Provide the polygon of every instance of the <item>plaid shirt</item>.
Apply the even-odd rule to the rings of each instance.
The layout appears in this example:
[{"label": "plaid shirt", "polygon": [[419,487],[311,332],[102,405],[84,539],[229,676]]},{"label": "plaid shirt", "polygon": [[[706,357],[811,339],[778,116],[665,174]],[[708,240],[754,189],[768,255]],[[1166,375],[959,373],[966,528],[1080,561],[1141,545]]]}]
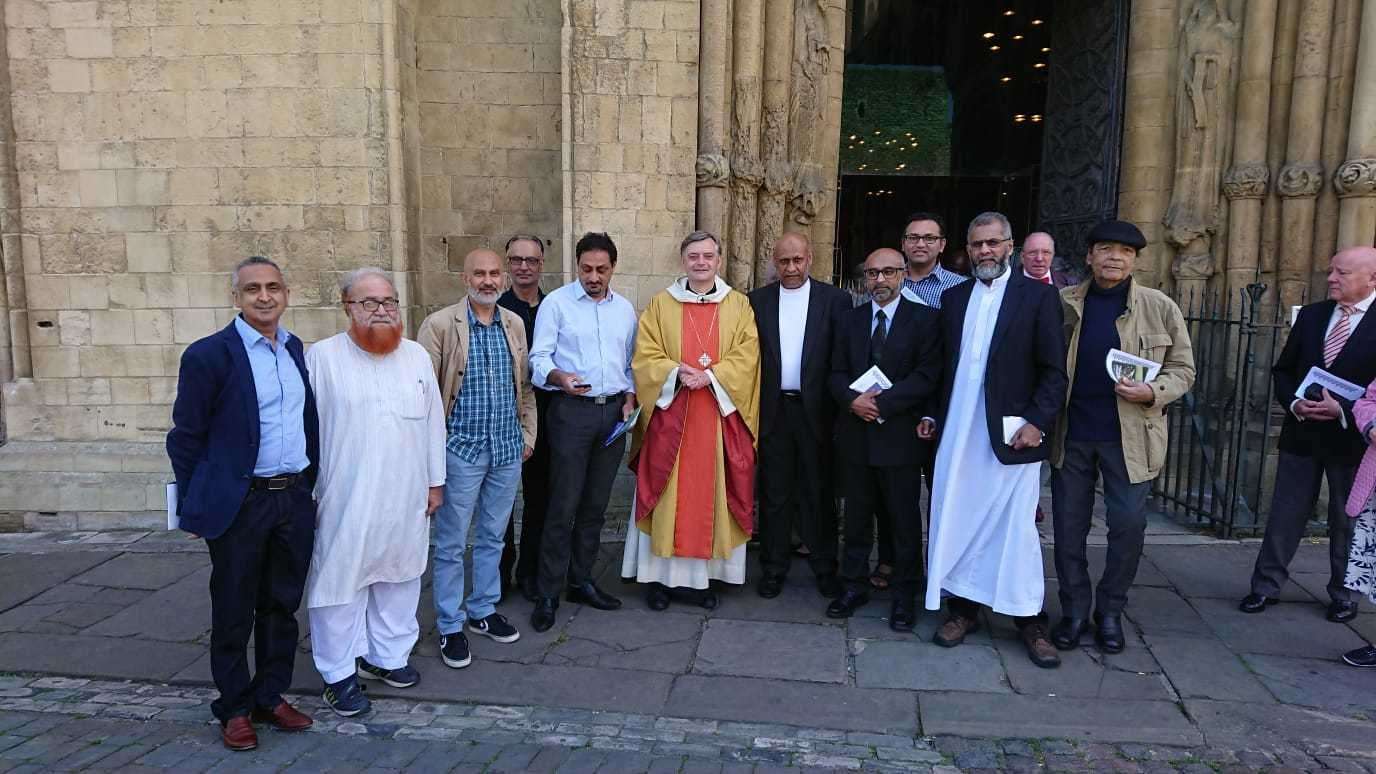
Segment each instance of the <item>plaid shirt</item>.
[{"label": "plaid shirt", "polygon": [[928,305],[937,309],[941,309],[941,296],[944,291],[961,283],[969,277],[947,270],[938,263],[930,273],[921,280],[915,281],[905,275],[903,282],[903,288],[912,291]]},{"label": "plaid shirt", "polygon": [[462,386],[449,419],[447,448],[465,462],[476,463],[483,450],[491,453],[491,465],[500,466],[520,461],[524,442],[517,415],[513,365],[499,311],[495,309],[492,324],[484,325],[477,321],[470,306],[468,314],[470,332],[467,365]]}]

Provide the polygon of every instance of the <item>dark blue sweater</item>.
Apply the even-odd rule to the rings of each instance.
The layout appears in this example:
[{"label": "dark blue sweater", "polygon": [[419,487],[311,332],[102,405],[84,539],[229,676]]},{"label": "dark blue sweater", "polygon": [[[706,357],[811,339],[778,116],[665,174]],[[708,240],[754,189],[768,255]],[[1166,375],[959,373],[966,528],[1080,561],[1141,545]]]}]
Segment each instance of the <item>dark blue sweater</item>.
[{"label": "dark blue sweater", "polygon": [[1114,383],[1108,375],[1104,363],[1109,350],[1121,347],[1115,321],[1126,311],[1130,281],[1126,281],[1106,291],[1092,281],[1084,302],[1076,359],[1076,366],[1067,413],[1067,439],[1073,441],[1096,442],[1117,442],[1121,440]]}]

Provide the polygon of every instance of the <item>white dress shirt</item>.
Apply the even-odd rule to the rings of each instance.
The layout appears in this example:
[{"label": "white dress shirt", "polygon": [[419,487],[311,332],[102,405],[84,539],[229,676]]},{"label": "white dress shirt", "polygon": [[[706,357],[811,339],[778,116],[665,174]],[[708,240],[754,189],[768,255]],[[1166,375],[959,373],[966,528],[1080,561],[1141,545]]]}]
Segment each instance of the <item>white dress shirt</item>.
[{"label": "white dress shirt", "polygon": [[791,290],[780,285],[778,328],[781,364],[780,379],[780,390],[801,390],[801,363],[810,294],[810,278],[800,288]]},{"label": "white dress shirt", "polygon": [[886,305],[881,307],[877,302],[871,300],[871,336],[877,326],[877,314],[881,309],[884,311],[886,323],[886,336],[892,329],[893,318],[902,299],[901,293],[895,295],[894,299]]},{"label": "white dress shirt", "polygon": [[602,300],[596,301],[586,294],[580,282],[576,280],[557,289],[546,296],[536,317],[534,338],[530,355],[533,385],[538,388],[555,391],[562,389],[548,382],[549,373],[555,369],[577,375],[592,388],[585,394],[590,397],[610,396],[634,390],[631,362],[638,322],[635,309],[627,299],[609,290]]}]

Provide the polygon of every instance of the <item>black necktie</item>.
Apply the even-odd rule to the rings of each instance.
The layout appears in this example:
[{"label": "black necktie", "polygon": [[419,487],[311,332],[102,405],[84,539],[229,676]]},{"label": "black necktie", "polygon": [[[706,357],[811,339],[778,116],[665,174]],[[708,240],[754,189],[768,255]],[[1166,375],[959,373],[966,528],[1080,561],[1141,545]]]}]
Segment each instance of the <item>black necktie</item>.
[{"label": "black necktie", "polygon": [[881,357],[886,337],[886,315],[882,308],[875,313],[876,323],[871,337],[870,348],[870,361],[872,365],[878,365]]}]

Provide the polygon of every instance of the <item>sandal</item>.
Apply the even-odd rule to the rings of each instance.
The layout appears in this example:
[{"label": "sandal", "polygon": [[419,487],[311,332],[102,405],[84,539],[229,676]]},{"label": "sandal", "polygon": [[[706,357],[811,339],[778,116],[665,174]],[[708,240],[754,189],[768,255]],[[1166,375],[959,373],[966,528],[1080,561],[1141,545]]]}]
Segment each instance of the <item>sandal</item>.
[{"label": "sandal", "polygon": [[882,569],[887,566],[879,564],[869,578],[869,582],[872,587],[878,590],[884,590],[889,588],[892,577],[892,568]]}]

